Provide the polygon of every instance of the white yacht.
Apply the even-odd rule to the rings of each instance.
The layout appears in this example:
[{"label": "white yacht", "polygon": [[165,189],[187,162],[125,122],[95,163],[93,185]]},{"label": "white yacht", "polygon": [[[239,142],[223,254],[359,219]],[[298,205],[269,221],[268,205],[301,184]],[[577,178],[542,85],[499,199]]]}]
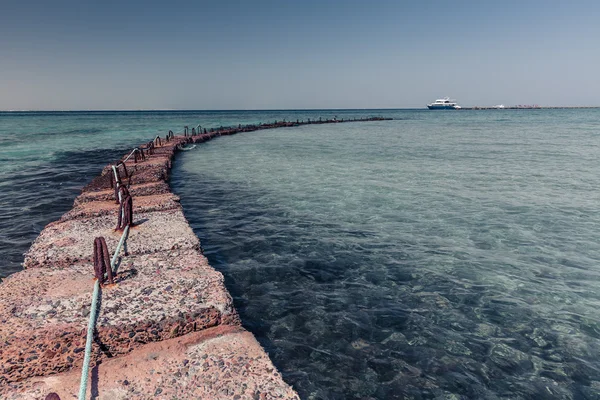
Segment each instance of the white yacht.
[{"label": "white yacht", "polygon": [[457,104],[455,100],[451,100],[447,97],[442,99],[438,99],[434,102],[427,105],[428,108],[434,110],[458,109],[462,108]]}]

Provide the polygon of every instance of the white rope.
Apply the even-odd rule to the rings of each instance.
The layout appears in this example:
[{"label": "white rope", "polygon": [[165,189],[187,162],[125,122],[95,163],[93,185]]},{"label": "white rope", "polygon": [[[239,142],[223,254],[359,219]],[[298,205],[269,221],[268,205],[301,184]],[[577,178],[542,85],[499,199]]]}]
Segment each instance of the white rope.
[{"label": "white rope", "polygon": [[[90,318],[88,324],[86,343],[79,394],[78,399],[85,400],[86,396],[87,384],[89,373],[89,367],[91,355],[92,343],[98,304],[98,300],[100,289],[100,279],[97,279],[94,285],[90,313]],[[128,234],[129,226],[126,226],[112,258],[110,267],[113,272],[116,272],[115,264],[120,250]]]},{"label": "white rope", "polygon": [[135,152],[139,151],[138,148],[135,148],[122,162],[123,163],[125,163],[134,153],[135,155]]},{"label": "white rope", "polygon": [[[79,394],[79,400],[85,400],[91,355],[92,343],[98,305],[98,301],[100,289],[100,279],[97,279],[94,285],[90,313],[90,317],[88,325],[85,350],[82,371]],[[127,225],[124,230],[110,263],[110,267],[113,272],[113,275],[116,275],[116,271],[115,264],[120,250],[128,234],[129,229],[129,225]],[[119,189],[120,185],[116,168],[114,165],[112,167],[120,205],[122,202],[122,197]],[[138,149],[134,149],[131,156]],[[122,218],[124,218],[123,211],[122,209]]]},{"label": "white rope", "polygon": [[91,308],[90,311],[90,318],[88,324],[85,352],[79,393],[79,400],[85,400],[89,370],[89,365],[91,356],[91,352],[93,333],[95,325],[95,315],[97,311],[97,307],[100,285],[100,281],[98,278],[94,285]]},{"label": "white rope", "polygon": [[[86,342],[83,365],[78,400],[85,400],[86,396],[88,378],[91,355],[92,343],[96,317],[98,306],[98,301],[100,290],[100,278],[95,281],[92,297],[90,313],[90,318],[88,324]],[[113,272],[113,275],[116,275],[116,271],[115,264],[120,250],[124,243],[129,231],[129,224],[124,229],[124,230],[110,263],[110,267]],[[122,196],[119,189],[121,185],[118,178],[117,169],[116,165],[112,165],[113,174],[114,174],[119,203],[122,204]],[[131,152],[125,159],[120,162],[123,164],[140,149],[136,148],[131,151]],[[122,214],[121,215],[124,219],[124,210],[121,210]]]}]

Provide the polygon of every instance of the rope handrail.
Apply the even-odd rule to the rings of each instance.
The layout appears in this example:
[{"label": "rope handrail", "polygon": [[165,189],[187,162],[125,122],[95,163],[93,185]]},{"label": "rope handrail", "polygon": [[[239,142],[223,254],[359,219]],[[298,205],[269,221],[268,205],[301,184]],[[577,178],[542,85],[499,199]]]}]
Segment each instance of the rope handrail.
[{"label": "rope handrail", "polygon": [[133,149],[126,158],[122,160],[122,163],[124,163],[133,155],[138,151],[140,150],[137,147]]},{"label": "rope handrail", "polygon": [[[78,400],[85,400],[88,380],[91,356],[92,344],[98,310],[98,302],[101,284],[103,277],[97,277],[94,286],[91,303],[90,316],[88,323],[85,350],[79,391]],[[123,159],[116,164],[111,166],[113,172],[115,184],[115,191],[119,204],[121,204],[120,211],[120,220],[125,218],[125,207],[123,207],[123,199],[120,187],[122,186],[117,168],[122,164],[126,172],[125,162],[138,152],[143,151],[136,147]],[[130,226],[128,222],[123,228],[123,232],[110,262],[111,275],[116,275],[116,262],[120,251],[125,241],[129,231]],[[154,140],[148,143],[154,144],[155,140],[160,140],[160,136],[157,136]],[[131,201],[131,196],[126,196],[127,200]],[[181,134],[186,132],[177,132]]]},{"label": "rope handrail", "polygon": [[[95,281],[92,297],[92,300],[90,312],[90,318],[88,324],[86,343],[84,357],[79,394],[78,399],[81,400],[85,400],[86,396],[88,376],[89,376],[89,367],[91,356],[92,343],[97,311],[100,288],[100,278]],[[115,263],[121,248],[129,231],[129,226],[126,226],[112,258],[110,267],[113,272],[116,272]]]},{"label": "rope handrail", "polygon": [[[100,290],[101,279],[97,279],[95,282],[92,297],[90,313],[90,318],[88,324],[86,342],[83,365],[78,400],[85,400],[87,388],[87,384],[89,373],[89,367],[91,356],[92,343],[98,305],[98,301]],[[115,266],[120,250],[124,243],[129,231],[129,225],[126,225],[110,262],[110,268],[113,276],[116,274],[116,270]],[[115,179],[119,201],[121,204],[122,200],[121,191],[119,189],[120,184],[116,167],[113,165],[112,167]],[[137,149],[137,148],[129,154],[130,157]],[[121,213],[124,212],[122,207]]]}]

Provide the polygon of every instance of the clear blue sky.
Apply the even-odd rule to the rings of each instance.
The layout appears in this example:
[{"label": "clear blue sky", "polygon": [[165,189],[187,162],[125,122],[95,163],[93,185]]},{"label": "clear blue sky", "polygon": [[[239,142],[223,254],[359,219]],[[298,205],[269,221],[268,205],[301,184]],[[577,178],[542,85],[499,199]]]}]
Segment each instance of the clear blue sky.
[{"label": "clear blue sky", "polygon": [[451,96],[464,105],[527,104],[554,105],[600,105],[600,1],[429,0],[425,1],[248,1],[202,1],[102,0],[92,1],[3,0],[0,9],[0,110],[19,109],[241,109],[422,107],[439,96]]}]

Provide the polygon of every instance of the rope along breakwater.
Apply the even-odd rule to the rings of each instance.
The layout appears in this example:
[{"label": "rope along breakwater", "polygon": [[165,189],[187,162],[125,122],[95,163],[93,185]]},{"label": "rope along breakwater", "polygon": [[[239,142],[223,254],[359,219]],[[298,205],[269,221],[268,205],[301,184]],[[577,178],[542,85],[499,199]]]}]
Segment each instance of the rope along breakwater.
[{"label": "rope along breakwater", "polygon": [[[222,275],[210,267],[201,252],[199,241],[187,223],[177,197],[171,193],[167,183],[172,157],[180,146],[207,141],[215,137],[256,130],[328,122],[324,121],[299,121],[212,129],[198,127],[177,136],[171,132],[135,149],[114,166],[108,166],[84,188],[75,201],[73,209],[44,229],[26,254],[24,265],[26,269],[7,278],[0,287],[0,398],[41,398],[54,391],[65,400],[78,392],[84,358],[89,353],[90,373],[84,372],[90,383],[82,385],[88,395],[105,395],[111,398],[146,398],[150,396],[186,398],[232,398],[236,396],[243,398],[298,398],[293,390],[285,383],[253,336],[242,328],[230,296],[224,287]],[[90,294],[101,281],[93,278],[111,270],[115,272],[118,265],[119,274],[113,273],[114,284],[99,291],[97,316],[90,304]],[[88,337],[86,328],[87,319],[98,321]],[[106,252],[115,250],[110,269],[106,264]],[[122,234],[114,229],[119,216],[122,220],[119,226],[129,232]],[[119,197],[133,199],[126,208]],[[126,252],[119,257],[119,242]],[[125,218],[128,207],[130,219]]]}]

